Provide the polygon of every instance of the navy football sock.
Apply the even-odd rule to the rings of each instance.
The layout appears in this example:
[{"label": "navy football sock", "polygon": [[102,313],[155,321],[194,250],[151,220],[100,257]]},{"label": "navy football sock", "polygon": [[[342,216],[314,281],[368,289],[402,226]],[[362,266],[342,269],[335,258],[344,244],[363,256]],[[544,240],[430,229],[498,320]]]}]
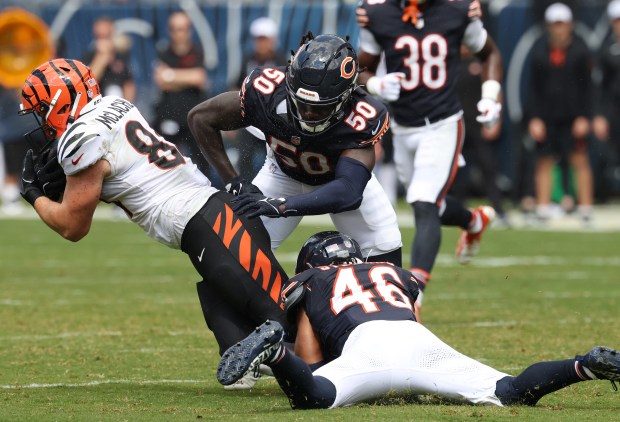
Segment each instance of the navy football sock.
[{"label": "navy football sock", "polygon": [[319,376],[314,376],[308,364],[292,353],[286,350],[276,363],[271,365],[273,373],[281,388],[287,396],[293,408],[298,409],[328,408],[334,403],[336,396],[336,389],[333,383],[326,378]]},{"label": "navy football sock", "polygon": [[411,267],[420,269],[430,274],[438,253],[441,241],[441,224],[439,216],[439,207],[433,203],[425,202],[417,202],[413,203],[416,231],[414,236],[411,254]]},{"label": "navy football sock", "polygon": [[496,395],[504,405],[519,404],[523,404],[533,406],[544,396],[572,384],[582,381],[575,369],[575,359],[569,359],[560,361],[540,362],[532,365],[526,369],[516,377],[508,376],[503,378],[496,383]]},{"label": "navy football sock", "polygon": [[441,224],[448,226],[458,226],[466,230],[467,230],[472,219],[472,212],[455,199],[447,195],[444,200],[446,205],[441,217]]}]

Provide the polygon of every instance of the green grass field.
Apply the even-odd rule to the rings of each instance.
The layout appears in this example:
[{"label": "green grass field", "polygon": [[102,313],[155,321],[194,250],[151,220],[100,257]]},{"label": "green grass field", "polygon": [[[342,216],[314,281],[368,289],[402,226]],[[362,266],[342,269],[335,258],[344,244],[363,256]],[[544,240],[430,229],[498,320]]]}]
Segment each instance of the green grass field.
[{"label": "green grass field", "polygon": [[[273,379],[262,380],[253,391],[227,392],[214,379],[218,359],[216,345],[203,320],[195,290],[197,275],[185,255],[160,245],[146,236],[138,227],[125,222],[95,221],[90,234],[77,245],[63,240],[38,220],[0,220],[0,421],[97,420],[305,420],[460,420],[474,418],[496,420],[517,417],[529,420],[617,420],[620,408],[620,393],[614,393],[608,382],[581,383],[544,398],[537,407],[497,408],[443,403],[432,397],[407,398],[391,397],[376,403],[328,411],[292,411]],[[537,360],[566,359],[600,344],[620,348],[618,313],[620,302],[619,255],[620,233],[561,233],[508,230],[489,232],[484,239],[481,255],[472,266],[457,266],[452,257],[458,231],[445,228],[441,252],[424,304],[424,324],[453,347],[504,372],[516,373]],[[326,228],[302,226],[277,253],[287,270],[292,270],[297,249],[309,234]],[[413,229],[403,229],[406,265]]]}]

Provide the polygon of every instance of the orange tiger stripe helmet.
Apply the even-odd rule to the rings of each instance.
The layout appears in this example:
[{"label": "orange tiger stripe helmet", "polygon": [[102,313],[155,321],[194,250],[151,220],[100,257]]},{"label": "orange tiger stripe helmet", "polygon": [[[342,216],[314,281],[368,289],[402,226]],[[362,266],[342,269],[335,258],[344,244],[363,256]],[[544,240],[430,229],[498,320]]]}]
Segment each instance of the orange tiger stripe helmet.
[{"label": "orange tiger stripe helmet", "polygon": [[82,109],[87,103],[100,94],[100,88],[89,67],[78,60],[59,58],[44,63],[32,71],[24,83],[22,90],[22,100],[19,115],[33,114],[37,120],[47,139],[58,139],[66,130],[69,125],[78,118]]}]

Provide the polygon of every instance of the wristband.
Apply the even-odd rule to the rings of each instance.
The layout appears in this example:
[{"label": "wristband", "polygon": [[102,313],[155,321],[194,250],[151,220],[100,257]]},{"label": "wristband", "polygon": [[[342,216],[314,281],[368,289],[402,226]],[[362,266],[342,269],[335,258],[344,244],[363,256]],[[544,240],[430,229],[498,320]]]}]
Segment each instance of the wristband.
[{"label": "wristband", "polygon": [[487,80],[482,83],[481,88],[481,98],[486,98],[491,99],[497,102],[498,100],[499,94],[501,90],[501,85],[498,81],[494,80]]},{"label": "wristband", "polygon": [[380,95],[381,87],[382,82],[380,78],[376,76],[372,76],[367,80],[366,85],[367,91],[372,95]]}]

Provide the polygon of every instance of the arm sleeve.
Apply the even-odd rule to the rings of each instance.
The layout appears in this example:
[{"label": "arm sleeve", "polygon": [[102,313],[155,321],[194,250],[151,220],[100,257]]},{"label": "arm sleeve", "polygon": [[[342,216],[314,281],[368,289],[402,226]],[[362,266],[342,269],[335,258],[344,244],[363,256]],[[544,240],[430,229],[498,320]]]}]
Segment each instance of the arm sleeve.
[{"label": "arm sleeve", "polygon": [[463,39],[463,44],[465,44],[472,53],[477,53],[481,51],[485,44],[487,40],[488,34],[481,20],[477,19],[470,22],[466,28]]},{"label": "arm sleeve", "polygon": [[379,56],[383,50],[369,29],[361,28],[359,36],[360,44],[359,50],[362,51],[375,56]]},{"label": "arm sleeve", "polygon": [[343,157],[338,160],[335,172],[335,179],[312,192],[300,195],[288,197],[285,204],[287,216],[310,215],[317,215],[329,213],[337,213],[357,209],[362,202],[364,190],[371,176],[371,172],[360,161],[347,157]]}]

